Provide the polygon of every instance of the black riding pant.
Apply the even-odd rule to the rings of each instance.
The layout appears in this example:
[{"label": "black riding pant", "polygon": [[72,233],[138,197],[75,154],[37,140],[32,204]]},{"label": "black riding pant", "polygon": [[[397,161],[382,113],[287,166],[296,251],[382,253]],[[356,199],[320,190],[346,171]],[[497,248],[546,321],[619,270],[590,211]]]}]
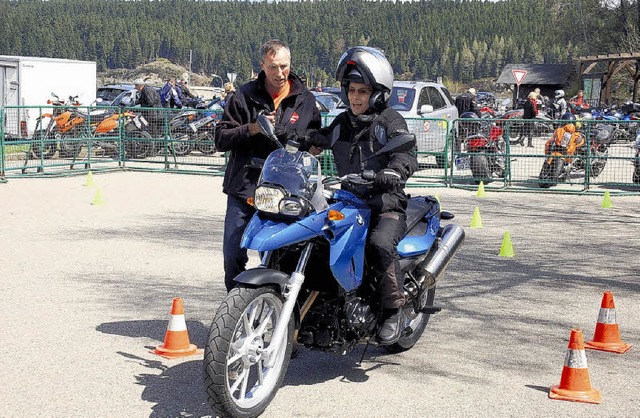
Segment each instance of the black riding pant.
[{"label": "black riding pant", "polygon": [[378,290],[383,309],[396,309],[404,305],[405,300],[402,289],[403,277],[400,268],[397,246],[406,231],[406,214],[398,212],[372,213],[369,241],[367,248],[367,258],[371,262],[379,277]]}]

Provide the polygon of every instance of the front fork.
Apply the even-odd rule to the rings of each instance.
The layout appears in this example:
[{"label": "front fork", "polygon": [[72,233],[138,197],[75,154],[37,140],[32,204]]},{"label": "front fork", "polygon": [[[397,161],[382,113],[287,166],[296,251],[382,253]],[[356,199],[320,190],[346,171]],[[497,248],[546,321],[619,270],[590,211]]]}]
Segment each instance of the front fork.
[{"label": "front fork", "polygon": [[[286,344],[285,337],[289,322],[297,301],[297,298],[305,278],[304,271],[313,247],[313,243],[308,242],[303,250],[295,271],[292,273],[288,283],[284,287],[282,293],[285,301],[272,338],[272,343],[262,354],[267,367],[273,367],[279,351],[283,343]],[[263,257],[263,262],[268,261],[269,253],[265,253]]]}]

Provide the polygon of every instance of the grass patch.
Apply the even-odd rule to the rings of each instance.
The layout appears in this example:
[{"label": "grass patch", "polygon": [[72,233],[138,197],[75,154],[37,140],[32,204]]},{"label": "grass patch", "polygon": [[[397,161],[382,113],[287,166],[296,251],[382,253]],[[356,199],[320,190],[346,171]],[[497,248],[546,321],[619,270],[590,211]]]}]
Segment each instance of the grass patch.
[{"label": "grass patch", "polygon": [[5,144],[4,149],[4,154],[6,155],[18,153],[23,153],[28,151],[29,149],[29,144],[9,145]]}]

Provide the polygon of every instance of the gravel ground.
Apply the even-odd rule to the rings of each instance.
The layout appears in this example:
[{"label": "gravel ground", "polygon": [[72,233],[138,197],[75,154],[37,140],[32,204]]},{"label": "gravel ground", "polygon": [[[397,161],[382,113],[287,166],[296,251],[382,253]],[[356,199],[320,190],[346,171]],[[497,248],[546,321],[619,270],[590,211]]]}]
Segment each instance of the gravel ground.
[{"label": "gravel ground", "polygon": [[[638,417],[640,318],[639,293],[640,197],[612,197],[613,208],[601,209],[602,197],[489,192],[481,200],[472,191],[441,189],[411,190],[415,193],[438,194],[444,208],[456,214],[455,222],[465,227],[468,239],[439,286],[436,302],[444,309],[432,319],[423,337],[411,351],[393,356],[371,346],[359,363],[364,346],[343,357],[303,349],[292,362],[284,383],[264,417],[512,416],[543,417]],[[224,294],[221,246],[225,201],[219,177],[170,174],[120,172],[94,175],[95,187],[84,186],[85,177],[18,179],[0,185],[0,315],[3,335],[0,347],[0,416],[95,417],[137,416],[163,417],[206,416],[210,414],[202,386],[202,355],[169,361],[148,352],[163,341],[173,296],[183,297],[190,340],[202,348],[213,314]],[[624,355],[587,351],[592,386],[603,391],[601,406],[548,400],[548,387],[559,383],[571,327],[583,328],[585,341],[592,338],[603,290],[613,290],[622,338],[635,346]],[[510,230],[516,257],[497,257],[505,230]],[[484,229],[469,229],[474,207],[480,208]],[[104,198],[104,206],[91,205],[98,188]]]}]

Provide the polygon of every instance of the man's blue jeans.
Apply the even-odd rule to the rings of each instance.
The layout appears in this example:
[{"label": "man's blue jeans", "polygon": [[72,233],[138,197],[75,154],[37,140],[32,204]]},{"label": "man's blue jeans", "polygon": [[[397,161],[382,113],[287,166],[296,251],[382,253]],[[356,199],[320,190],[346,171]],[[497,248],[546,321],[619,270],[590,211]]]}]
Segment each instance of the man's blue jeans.
[{"label": "man's blue jeans", "polygon": [[256,210],[244,200],[235,196],[227,195],[227,207],[224,225],[223,242],[224,269],[225,271],[225,284],[227,291],[231,290],[235,285],[234,278],[239,274],[244,271],[248,260],[247,250],[240,247],[242,236],[245,229]]}]

